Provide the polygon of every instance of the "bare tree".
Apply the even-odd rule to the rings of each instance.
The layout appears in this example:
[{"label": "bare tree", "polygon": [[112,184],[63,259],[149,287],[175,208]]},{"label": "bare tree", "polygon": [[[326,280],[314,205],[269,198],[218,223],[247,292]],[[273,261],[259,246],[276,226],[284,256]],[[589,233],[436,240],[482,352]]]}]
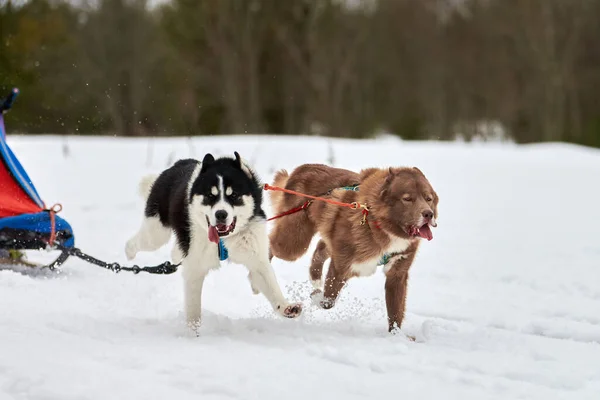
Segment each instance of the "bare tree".
[{"label": "bare tree", "polygon": [[589,13],[590,2],[586,0],[575,0],[567,2],[559,0],[530,0],[526,1],[508,0],[504,2],[496,2],[493,6],[493,13],[501,22],[496,24],[498,30],[511,41],[515,58],[513,68],[522,70],[526,78],[517,83],[521,89],[521,105],[528,113],[528,117],[531,121],[528,128],[530,132],[516,134],[525,134],[530,140],[541,134],[545,141],[558,141],[570,130],[580,131],[581,127],[578,118],[577,95],[574,91],[575,65],[581,51],[581,38]]},{"label": "bare tree", "polygon": [[304,127],[310,130],[310,125],[316,123],[325,127],[325,132],[332,136],[352,136],[356,120],[351,113],[347,113],[347,96],[360,78],[356,72],[369,37],[371,25],[367,21],[367,16],[359,9],[348,10],[335,1],[304,1],[296,3],[287,10],[286,17],[274,25],[274,31],[295,73],[292,77],[300,82],[304,91],[304,103],[307,122]]},{"label": "bare tree", "polygon": [[143,120],[150,112],[144,108],[144,100],[148,91],[148,75],[155,62],[155,54],[152,50],[154,28],[146,11],[146,0],[101,0],[98,7],[89,10],[82,38],[86,56],[82,61],[82,69],[88,77],[87,87],[91,87],[90,92],[97,96],[98,104],[102,105],[108,112],[118,133],[124,135],[141,135],[145,133]]}]

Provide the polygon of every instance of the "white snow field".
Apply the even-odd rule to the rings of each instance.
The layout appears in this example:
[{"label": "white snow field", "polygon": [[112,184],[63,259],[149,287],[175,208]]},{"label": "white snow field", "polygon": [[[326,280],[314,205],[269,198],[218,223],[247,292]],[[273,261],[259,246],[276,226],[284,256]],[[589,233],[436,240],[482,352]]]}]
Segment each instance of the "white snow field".
[{"label": "white snow field", "polygon": [[[389,138],[361,141],[300,137],[240,136],[161,139],[70,138],[9,136],[8,140],[47,204],[62,203],[62,214],[74,228],[77,247],[101,259],[126,263],[124,244],[139,226],[144,204],[137,194],[137,182],[146,173],[160,171],[177,158],[230,155],[236,150],[252,164],[265,182],[270,182],[276,168],[291,168],[306,162],[334,162],[336,166],[356,169],[372,166],[417,166],[423,170],[440,196],[439,225],[431,242],[424,242],[411,271],[404,332],[417,337],[414,343],[402,335],[388,335],[381,269],[372,277],[351,280],[334,309],[321,311],[310,304],[307,266],[316,241],[305,257],[294,263],[272,260],[285,296],[304,303],[303,317],[293,321],[276,317],[263,295],[253,296],[243,267],[226,262],[206,279],[203,297],[203,325],[199,338],[189,334],[184,323],[181,271],[168,276],[111,272],[76,259],[68,260],[61,274],[0,270],[0,399],[86,400],[145,399],[241,399],[245,400],[378,399],[600,399],[600,151],[562,144],[531,145],[406,142]],[[170,245],[154,253],[141,253],[134,263],[155,265],[169,259]],[[29,254],[30,259],[47,260],[56,254]],[[267,198],[265,208],[272,216]]]}]

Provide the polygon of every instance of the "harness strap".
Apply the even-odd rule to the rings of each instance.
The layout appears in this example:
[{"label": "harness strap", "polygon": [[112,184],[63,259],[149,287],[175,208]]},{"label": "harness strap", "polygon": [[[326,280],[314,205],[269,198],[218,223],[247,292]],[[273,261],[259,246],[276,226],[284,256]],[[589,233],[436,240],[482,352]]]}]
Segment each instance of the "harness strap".
[{"label": "harness strap", "polygon": [[387,253],[383,254],[377,265],[379,266],[383,266],[387,265],[392,258],[403,253],[398,252],[393,252],[391,253]]},{"label": "harness strap", "polygon": [[56,230],[55,215],[61,211],[62,211],[62,204],[58,203],[53,205],[53,206],[46,210],[47,211],[49,212],[50,222],[50,236],[48,241],[48,245],[52,247],[55,243],[56,239]]},{"label": "harness strap", "polygon": [[[308,198],[315,200],[326,202],[330,204],[353,209],[357,209],[361,208],[363,216],[361,221],[361,225],[365,225],[369,211],[367,204],[362,204],[358,202],[346,203],[311,195],[306,194],[283,188],[269,185],[270,184],[264,184],[264,191],[268,190],[279,191],[286,193]],[[304,205],[291,210],[285,212],[270,219],[280,218],[282,216],[291,214],[299,211],[309,206],[311,202],[306,202]]]},{"label": "harness strap", "polygon": [[298,212],[302,210],[307,208],[312,202],[313,201],[308,200],[300,206],[291,209],[268,219],[266,220],[269,221]]},{"label": "harness strap", "polygon": [[358,202],[346,203],[333,200],[301,193],[287,189],[281,188],[276,186],[272,186],[268,184],[264,184],[264,190],[268,190],[281,191],[287,193],[309,198],[316,200],[327,202],[327,203],[353,209],[357,209],[362,208],[363,210],[368,208],[366,204],[362,204]]},{"label": "harness strap", "polygon": [[345,186],[333,189],[334,190],[336,189],[350,191],[354,191],[358,192],[359,190],[359,185],[357,184],[356,184],[349,186]]}]

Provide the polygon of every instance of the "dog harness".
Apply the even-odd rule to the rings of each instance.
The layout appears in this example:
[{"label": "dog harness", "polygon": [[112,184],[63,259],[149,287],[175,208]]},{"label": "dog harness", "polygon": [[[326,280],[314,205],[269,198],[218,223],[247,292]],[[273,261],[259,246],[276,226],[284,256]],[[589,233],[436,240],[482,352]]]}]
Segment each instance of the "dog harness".
[{"label": "dog harness", "polygon": [[335,188],[327,192],[328,194],[332,191],[337,189],[349,191],[359,191],[359,184],[355,184],[351,186],[346,186]]},{"label": "dog harness", "polygon": [[[392,253],[384,253],[380,259],[377,264],[379,266],[384,266],[388,264],[392,258],[402,253],[394,252]],[[336,188],[338,189],[350,191],[359,191],[359,186],[360,185],[356,184],[351,186],[347,186]]]},{"label": "dog harness", "polygon": [[404,254],[400,252],[393,252],[391,253],[386,253],[382,256],[377,265],[380,266],[384,266],[388,264],[393,257]]},{"label": "dog harness", "polygon": [[[300,206],[287,211],[268,219],[268,221],[285,216],[291,214],[295,213],[307,208],[312,203],[311,199]],[[329,195],[335,190],[342,190],[358,192],[359,190],[359,183],[348,186],[344,186],[330,189],[324,195]],[[384,266],[389,263],[392,258],[401,253],[384,253],[376,265],[380,266]],[[285,192],[287,190],[267,185],[265,185],[265,190],[280,190]],[[368,213],[368,209],[365,204],[363,212],[363,223],[360,224],[366,223],[366,216]],[[302,194],[295,192],[287,191],[293,194],[303,195]],[[349,205],[344,203],[336,203],[339,205]]]},{"label": "dog harness", "polygon": [[[263,187],[264,190],[274,190],[299,196],[321,201],[343,207],[347,207],[355,210],[362,209],[362,214],[361,225],[365,225],[367,222],[367,217],[369,213],[369,208],[366,203],[362,204],[358,202],[346,203],[318,196],[314,196],[279,187],[266,184]],[[266,220],[269,221],[304,210],[313,202],[309,200],[302,205],[279,214]],[[358,191],[358,184],[331,189],[322,196],[330,194],[332,190],[339,189],[345,190]]]},{"label": "dog harness", "polygon": [[384,266],[389,263],[390,259],[391,259],[392,255],[388,253],[385,253],[378,262],[377,266]]}]

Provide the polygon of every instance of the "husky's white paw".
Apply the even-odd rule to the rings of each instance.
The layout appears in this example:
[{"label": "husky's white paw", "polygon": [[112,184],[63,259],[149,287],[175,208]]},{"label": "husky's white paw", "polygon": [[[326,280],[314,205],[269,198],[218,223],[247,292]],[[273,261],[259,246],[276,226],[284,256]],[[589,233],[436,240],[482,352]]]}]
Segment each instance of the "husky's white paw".
[{"label": "husky's white paw", "polygon": [[295,318],[301,315],[302,311],[302,306],[300,303],[290,304],[284,308],[282,307],[278,307],[278,311],[283,317],[290,318]]}]

